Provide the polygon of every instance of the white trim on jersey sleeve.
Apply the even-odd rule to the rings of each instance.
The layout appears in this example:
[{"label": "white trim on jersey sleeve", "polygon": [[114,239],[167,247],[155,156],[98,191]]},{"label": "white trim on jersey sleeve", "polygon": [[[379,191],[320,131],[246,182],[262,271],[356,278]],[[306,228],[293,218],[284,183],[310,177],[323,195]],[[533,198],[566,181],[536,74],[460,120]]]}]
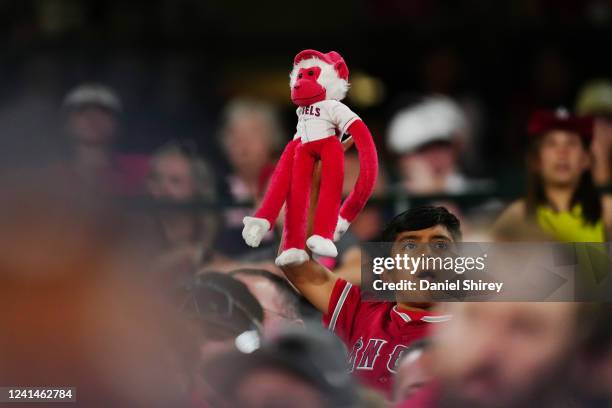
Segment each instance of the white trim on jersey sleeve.
[{"label": "white trim on jersey sleeve", "polygon": [[346,133],[349,127],[355,120],[359,119],[359,116],[342,103],[337,101],[330,101],[329,108],[329,114],[332,121],[337,127],[342,134]]},{"label": "white trim on jersey sleeve", "polygon": [[420,319],[425,322],[432,323],[444,322],[449,321],[452,317],[452,315],[440,315],[438,316],[424,316]]},{"label": "white trim on jersey sleeve", "polygon": [[341,130],[341,134],[346,134],[348,131],[348,129],[355,121],[361,119],[357,116],[355,116],[348,121]]},{"label": "white trim on jersey sleeve", "polygon": [[328,327],[329,331],[334,332],[337,321],[343,306],[353,285],[347,281],[337,302],[333,313]]},{"label": "white trim on jersey sleeve", "polygon": [[[429,323],[434,323],[445,322],[451,319],[453,315],[446,314],[448,315],[428,315],[424,316],[419,320]],[[412,321],[411,317],[407,314],[399,311],[396,304],[391,310],[396,313],[406,322]]]}]

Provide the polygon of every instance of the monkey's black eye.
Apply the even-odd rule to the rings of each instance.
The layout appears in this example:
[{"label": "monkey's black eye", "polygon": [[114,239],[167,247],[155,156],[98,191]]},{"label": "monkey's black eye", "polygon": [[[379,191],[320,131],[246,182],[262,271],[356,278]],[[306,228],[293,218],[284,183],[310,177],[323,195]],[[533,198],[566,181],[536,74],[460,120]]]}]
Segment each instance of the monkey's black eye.
[{"label": "monkey's black eye", "polygon": [[314,71],[313,70],[309,70],[308,73],[309,76],[313,76],[314,75]]},{"label": "monkey's black eye", "polygon": [[301,73],[298,74],[298,79],[301,79],[303,76],[303,74]]}]

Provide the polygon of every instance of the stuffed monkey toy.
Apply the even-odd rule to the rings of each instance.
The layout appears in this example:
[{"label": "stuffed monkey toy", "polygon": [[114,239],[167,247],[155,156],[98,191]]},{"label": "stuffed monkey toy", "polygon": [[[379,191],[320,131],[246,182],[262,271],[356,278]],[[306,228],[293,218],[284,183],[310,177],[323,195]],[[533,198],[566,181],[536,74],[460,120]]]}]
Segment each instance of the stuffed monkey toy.
[{"label": "stuffed monkey toy", "polygon": [[[305,245],[316,255],[337,257],[337,249],[333,241],[338,241],[365,205],[373,190],[378,170],[377,152],[370,133],[364,122],[341,101],[345,97],[349,87],[349,70],[343,58],[335,51],[324,53],[314,50],[304,50],[296,55],[290,77],[291,99],[297,107],[298,124],[294,138],[285,148],[277,164],[260,207],[252,217],[245,217],[242,235],[248,246],[257,247],[267,231],[271,229],[284,203],[286,207],[282,250],[275,262],[278,266],[302,264],[309,259]],[[351,136],[358,151],[360,171],[355,187],[341,207],[344,172],[344,155],[341,139],[345,133]],[[316,159],[321,161],[320,191],[316,207],[311,236],[306,239],[308,210],[310,202],[310,190]]]}]

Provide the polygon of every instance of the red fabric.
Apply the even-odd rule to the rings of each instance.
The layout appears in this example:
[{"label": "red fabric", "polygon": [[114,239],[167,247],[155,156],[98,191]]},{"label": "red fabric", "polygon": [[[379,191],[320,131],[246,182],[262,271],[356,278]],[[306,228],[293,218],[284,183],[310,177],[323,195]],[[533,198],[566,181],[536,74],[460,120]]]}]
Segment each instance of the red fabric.
[{"label": "red fabric", "polygon": [[148,155],[142,154],[127,154],[117,153],[114,157],[117,173],[111,177],[110,183],[113,187],[113,192],[123,195],[136,195],[143,194],[145,189],[146,181],[149,171],[149,165],[150,159]]},{"label": "red fabric", "polygon": [[[424,316],[432,314],[424,312],[412,312],[399,310],[393,302],[361,302],[361,294],[359,288],[339,278],[334,288],[331,296],[327,315],[323,315],[323,323],[332,331],[346,344],[349,355],[348,367],[351,372],[365,385],[383,391],[390,397],[392,389],[392,380],[395,373],[395,366],[403,351],[413,342],[428,335],[429,329],[432,324],[444,324],[442,323],[429,323],[421,320]],[[411,317],[407,322],[401,315]]]},{"label": "red fabric", "polygon": [[315,142],[300,144],[296,150],[293,169],[293,175],[289,195],[287,199],[284,227],[284,239],[282,245],[283,250],[291,248],[304,249],[306,238],[308,207],[309,207],[311,186],[314,167],[315,157],[308,153],[308,148],[312,146]]},{"label": "red fabric", "polygon": [[290,142],[285,148],[278,162],[269,182],[267,190],[260,207],[257,211],[254,216],[260,218],[266,219],[270,224],[270,229],[274,224],[276,219],[288,195],[291,182],[295,151],[297,146],[302,142],[298,139]]},{"label": "red fabric", "polygon": [[360,168],[360,172],[355,187],[343,204],[339,214],[349,222],[353,221],[366,204],[373,191],[376,181],[378,173],[378,161],[376,148],[372,136],[364,122],[361,120],[356,120],[348,127],[348,133],[351,134],[358,152]]},{"label": "red fabric", "polygon": [[559,110],[555,111],[549,110],[536,110],[529,119],[527,130],[530,135],[538,136],[552,130],[565,130],[578,133],[584,137],[591,138],[593,131],[593,121],[591,117],[578,117],[566,111]]},{"label": "red fabric", "polygon": [[338,216],[342,199],[342,188],[344,176],[344,152],[341,143],[337,137],[331,137],[320,141],[324,142],[320,151],[320,155],[322,166],[321,171],[320,188],[313,226],[313,235],[318,235],[331,240],[333,236],[338,219]]},{"label": "red fabric", "polygon": [[313,224],[313,233],[331,239],[335,230],[341,198],[341,191],[343,176],[343,151],[339,140],[334,135],[328,138],[301,144],[296,148],[291,186],[287,204],[285,227],[285,238],[283,242],[283,249],[296,248],[301,249],[305,248],[308,210],[310,202],[310,193],[315,160],[320,158],[322,162],[321,179],[321,186]]},{"label": "red fabric", "polygon": [[335,51],[331,51],[327,53],[323,53],[316,50],[308,49],[300,52],[295,56],[294,61],[294,65],[296,65],[301,61],[310,58],[315,57],[333,66],[341,79],[348,80],[349,74],[348,67],[345,62],[341,55]]},{"label": "red fabric", "polygon": [[260,196],[264,193],[271,178],[274,172],[276,165],[272,163],[269,163],[264,166],[261,171],[258,178],[257,191],[258,196]]}]

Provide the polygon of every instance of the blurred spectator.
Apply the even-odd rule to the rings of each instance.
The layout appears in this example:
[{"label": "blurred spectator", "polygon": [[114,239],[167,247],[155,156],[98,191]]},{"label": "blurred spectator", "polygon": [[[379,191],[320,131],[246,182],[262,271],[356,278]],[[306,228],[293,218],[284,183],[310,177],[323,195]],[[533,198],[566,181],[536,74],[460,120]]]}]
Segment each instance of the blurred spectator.
[{"label": "blurred spectator", "polygon": [[296,292],[285,279],[266,270],[258,269],[239,269],[230,273],[231,276],[245,284],[257,299],[262,307],[264,313],[263,326],[264,336],[270,337],[276,334],[281,330],[293,325],[304,325],[300,315],[299,304],[299,298]]},{"label": "blurred spectator", "polygon": [[460,193],[467,191],[470,187],[466,178],[462,175],[458,166],[462,135],[467,129],[466,116],[455,102],[447,98],[439,96],[430,96],[414,106],[407,108],[396,113],[391,122],[387,136],[387,143],[391,151],[399,156],[398,161],[398,168],[401,186],[404,191],[413,195],[426,195]]},{"label": "blurred spectator", "polygon": [[290,407],[297,408],[352,407],[357,406],[356,389],[345,367],[345,350],[340,342],[322,328],[307,331],[301,330],[290,331],[276,338],[251,354],[243,354],[236,352],[216,359],[204,367],[203,376],[218,393],[217,397],[223,404],[212,406],[225,406],[251,408]]},{"label": "blurred spectator", "polygon": [[128,194],[137,194],[142,192],[147,169],[147,160],[145,156],[132,154],[128,155],[115,152],[114,146],[119,133],[119,116],[123,109],[121,101],[116,93],[111,89],[103,85],[95,84],[83,84],[69,92],[66,96],[63,103],[63,109],[65,113],[65,130],[69,139],[68,154],[68,167],[85,189],[109,193]]},{"label": "blurred spectator", "polygon": [[589,318],[593,324],[585,338],[578,355],[578,368],[575,376],[578,383],[583,391],[585,400],[591,403],[589,407],[595,408],[612,406],[612,303],[605,303],[596,305],[592,305],[588,308]]},{"label": "blurred spectator", "polygon": [[262,328],[264,313],[262,308],[257,300],[243,283],[225,274],[213,272],[208,272],[198,276],[188,288],[183,300],[181,308],[201,329],[200,346],[201,361],[208,361],[217,354],[237,349],[249,353],[258,347]]},{"label": "blurred spectator", "polygon": [[511,204],[498,219],[494,227],[496,236],[506,235],[508,230],[519,228],[528,229],[532,226],[536,226],[549,236],[559,241],[580,242],[605,242],[607,230],[612,224],[612,203],[608,196],[601,197],[593,185],[591,174],[591,159],[589,153],[589,148],[592,138],[592,121],[588,118],[578,118],[561,107],[556,111],[536,111],[529,122],[528,130],[531,135],[531,145],[528,155],[529,184],[526,197]]},{"label": "blurred spectator", "polygon": [[611,167],[612,143],[612,82],[605,80],[597,80],[589,83],[583,87],[579,94],[576,107],[576,110],[579,115],[590,115],[594,117],[593,140],[591,144],[591,152],[593,156],[593,165],[592,167],[593,179],[596,185],[605,187],[610,185],[612,181]]},{"label": "blurred spectator", "polygon": [[146,277],[144,254],[136,252],[126,241],[124,218],[111,211],[99,197],[89,202],[63,189],[63,182],[38,173],[29,180],[14,177],[0,180],[2,190],[6,193],[0,213],[0,244],[4,250],[0,252],[0,321],[6,333],[0,337],[0,383],[26,386],[51,385],[76,387],[76,406],[99,407],[190,407],[191,382],[195,375],[198,352],[195,333],[188,321],[176,312],[174,307]]},{"label": "blurred spectator", "polygon": [[232,173],[227,180],[231,194],[237,201],[254,200],[262,193],[268,178],[273,169],[273,163],[276,153],[281,149],[284,139],[276,111],[272,106],[260,101],[238,99],[232,101],[227,105],[223,114],[223,123],[220,131],[221,143],[232,169]]},{"label": "blurred spectator", "polygon": [[[155,221],[160,232],[162,253],[156,263],[156,268],[163,274],[169,274],[173,282],[193,275],[198,268],[214,258],[213,246],[218,227],[218,216],[214,208],[196,208],[160,208],[155,215]],[[176,142],[170,142],[160,148],[152,155],[148,183],[148,193],[162,205],[182,204],[187,205],[196,203],[214,205],[216,201],[214,177],[206,162],[197,155],[195,148]]]},{"label": "blurred spectator", "polygon": [[[431,298],[417,299],[413,296],[406,298],[404,293],[396,292],[395,302],[381,301],[362,301],[361,289],[338,276],[313,259],[300,265],[284,266],[283,271],[294,286],[323,314],[323,323],[344,342],[349,350],[348,368],[363,384],[383,392],[391,398],[392,390],[392,377],[395,371],[396,363],[403,351],[415,341],[426,336],[432,324],[440,324],[451,317],[440,314]],[[389,255],[395,257],[430,248],[429,244],[444,246],[461,240],[462,235],[459,220],[443,207],[423,206],[414,208],[398,215],[388,224],[382,234],[384,242],[395,243]],[[394,282],[417,277],[422,278],[435,272],[421,269],[417,271],[394,270],[386,272],[383,279]]]},{"label": "blurred spectator", "polygon": [[394,391],[393,400],[397,405],[409,399],[417,391],[427,384],[432,380],[431,369],[431,353],[430,340],[425,338],[415,342],[404,351],[399,361],[397,362],[396,373],[394,380]]},{"label": "blurred spectator", "polygon": [[[236,203],[252,205],[262,195],[265,190],[267,182],[273,171],[275,156],[282,146],[284,139],[276,111],[272,106],[260,101],[238,99],[232,101],[227,105],[223,114],[223,121],[219,134],[220,142],[231,167],[231,172],[224,180],[229,197]],[[249,215],[251,211],[249,207],[227,209],[224,216],[225,226],[220,238],[219,244],[222,251],[228,255],[234,255],[245,252],[248,248],[241,238],[243,216]],[[274,236],[270,232],[264,242],[270,243]]]},{"label": "blurred spectator", "polygon": [[[432,387],[427,387],[418,392],[404,407],[543,407],[576,406],[571,394],[568,371],[572,354],[575,350],[585,317],[580,311],[579,303],[481,303],[470,303],[453,303],[450,309],[454,318],[446,325],[440,326],[434,338],[433,361],[434,373],[440,382],[441,391],[432,394]],[[423,403],[427,394],[431,397],[427,403]]]}]

